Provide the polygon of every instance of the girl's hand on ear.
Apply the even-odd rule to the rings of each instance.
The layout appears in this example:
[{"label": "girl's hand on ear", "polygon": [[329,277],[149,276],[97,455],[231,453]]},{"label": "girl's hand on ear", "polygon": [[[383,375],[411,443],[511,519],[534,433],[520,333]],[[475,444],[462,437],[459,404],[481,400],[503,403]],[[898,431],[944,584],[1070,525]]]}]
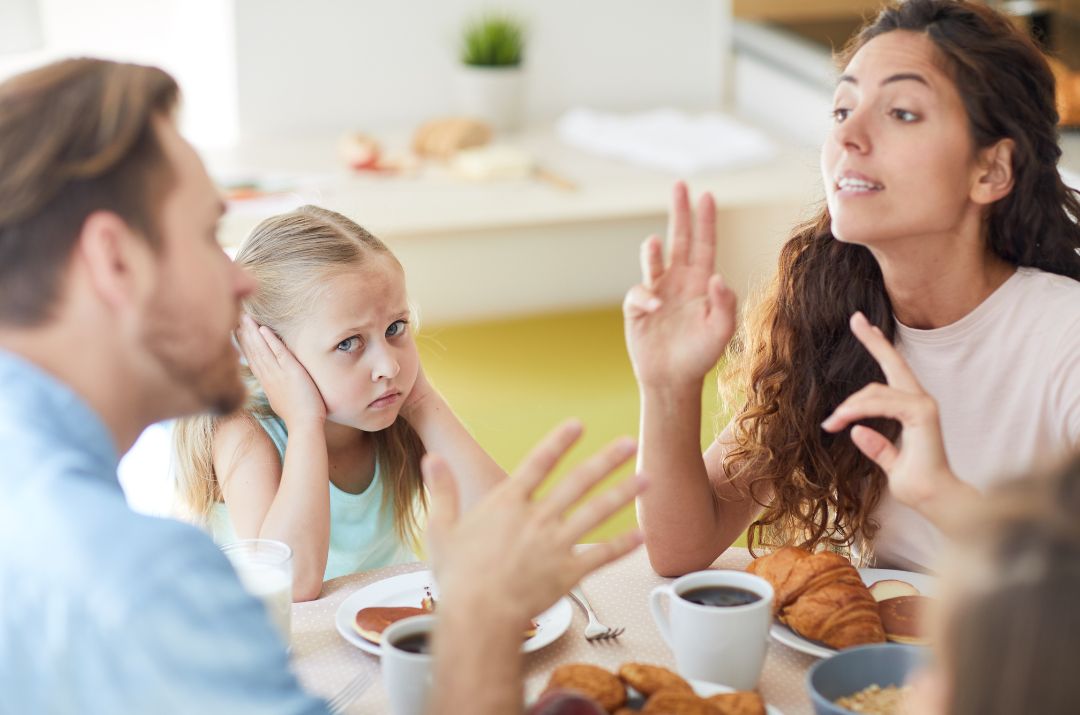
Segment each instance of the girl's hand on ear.
[{"label": "girl's hand on ear", "polygon": [[305,425],[322,425],[326,417],[326,408],[323,398],[306,370],[270,328],[257,325],[249,315],[243,314],[237,334],[237,340],[252,372],[263,388],[272,408],[284,421],[289,430],[293,431]]},{"label": "girl's hand on ear", "polygon": [[851,439],[861,451],[884,470],[888,478],[890,491],[901,502],[919,511],[932,521],[940,525],[946,521],[949,510],[956,506],[956,500],[969,497],[975,490],[959,480],[949,466],[943,442],[937,403],[922,387],[903,358],[878,327],[872,326],[861,312],[855,312],[850,321],[852,332],[867,349],[882,368],[888,384],[872,383],[846,398],[822,424],[826,431],[834,433],[861,419],[882,417],[897,420],[902,426],[901,447],[896,446],[877,431],[861,424],[851,427]]},{"label": "girl's hand on ear", "polygon": [[627,346],[635,373],[641,387],[693,386],[697,390],[706,374],[717,362],[730,341],[736,327],[736,297],[715,270],[715,206],[712,196],[706,193],[699,200],[693,226],[687,187],[680,181],[674,188],[669,230],[667,262],[658,236],[650,236],[641,247],[643,282],[630,289],[623,304]]}]

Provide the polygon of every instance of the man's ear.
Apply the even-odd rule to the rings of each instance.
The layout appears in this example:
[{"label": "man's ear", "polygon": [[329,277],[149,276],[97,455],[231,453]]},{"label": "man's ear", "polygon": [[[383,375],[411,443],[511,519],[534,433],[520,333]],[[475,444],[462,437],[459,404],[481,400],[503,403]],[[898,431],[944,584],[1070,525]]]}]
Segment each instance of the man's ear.
[{"label": "man's ear", "polygon": [[1010,138],[1003,138],[993,145],[979,151],[977,174],[971,197],[976,203],[986,205],[997,201],[1009,194],[1014,184],[1013,163],[1012,161],[1016,143]]},{"label": "man's ear", "polygon": [[153,270],[152,250],[145,239],[137,234],[119,215],[109,211],[95,211],[87,217],[82,226],[77,244],[76,255],[85,268],[90,284],[104,303],[117,310],[121,310],[139,302],[154,279]]}]

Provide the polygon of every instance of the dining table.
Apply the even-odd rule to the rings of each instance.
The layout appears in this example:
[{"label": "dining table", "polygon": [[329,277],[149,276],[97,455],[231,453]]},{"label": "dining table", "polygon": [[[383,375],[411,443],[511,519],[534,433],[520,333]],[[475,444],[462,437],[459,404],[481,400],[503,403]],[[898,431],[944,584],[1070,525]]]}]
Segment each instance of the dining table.
[{"label": "dining table", "polygon": [[[590,574],[580,584],[603,624],[626,629],[617,639],[586,641],[583,634],[587,620],[583,611],[575,605],[573,619],[567,631],[550,644],[525,656],[525,700],[530,701],[544,690],[554,668],[567,663],[589,663],[615,671],[625,662],[649,663],[675,669],[674,657],[650,614],[649,595],[653,588],[671,581],[654,573],[642,548],[629,555]],[[344,576],[326,582],[319,599],[292,605],[291,665],[306,690],[329,700],[350,684],[358,695],[343,712],[352,714],[385,713],[390,709],[382,682],[378,657],[357,648],[337,632],[334,618],[343,601],[359,589],[387,578],[429,568],[425,563],[407,563]],[[817,659],[773,641],[769,642],[758,690],[766,702],[786,715],[809,715],[813,711],[805,688],[806,671]],[[723,553],[710,568],[744,570],[751,560],[748,550],[734,546]]]}]

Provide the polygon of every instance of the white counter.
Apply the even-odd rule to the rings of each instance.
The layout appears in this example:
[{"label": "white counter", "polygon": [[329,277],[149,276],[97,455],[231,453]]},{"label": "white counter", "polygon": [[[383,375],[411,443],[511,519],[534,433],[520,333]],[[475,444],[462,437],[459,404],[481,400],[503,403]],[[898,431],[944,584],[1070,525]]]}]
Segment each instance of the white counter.
[{"label": "white counter", "polygon": [[[340,168],[334,138],[237,149],[208,157],[214,174],[294,174],[293,190],[282,198],[234,203],[223,223],[221,235],[226,245],[238,245],[259,220],[302,203],[315,203],[348,215],[387,243],[406,267],[410,292],[426,321],[439,323],[618,304],[627,288],[638,279],[638,244],[650,233],[664,231],[669,194],[676,176],[588,155],[559,143],[550,131],[533,131],[513,140],[530,151],[544,168],[576,184],[572,192],[532,178],[478,183],[459,179],[439,167],[430,167],[410,177],[350,172]],[[743,293],[753,275],[772,267],[778,247],[794,222],[820,194],[816,153],[791,148],[766,165],[690,177],[692,191],[713,191],[720,213],[718,263],[734,287]]]}]

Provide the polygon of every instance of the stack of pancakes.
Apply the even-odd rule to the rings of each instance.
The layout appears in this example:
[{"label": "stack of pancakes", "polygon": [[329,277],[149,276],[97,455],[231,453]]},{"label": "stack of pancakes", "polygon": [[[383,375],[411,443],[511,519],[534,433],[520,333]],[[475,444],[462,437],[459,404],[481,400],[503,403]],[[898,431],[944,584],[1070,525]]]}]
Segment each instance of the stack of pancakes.
[{"label": "stack of pancakes", "polygon": [[895,642],[918,645],[928,645],[925,633],[924,615],[930,599],[920,594],[917,588],[904,581],[889,579],[874,583],[870,588],[871,593],[878,602],[878,608],[887,639]]}]

